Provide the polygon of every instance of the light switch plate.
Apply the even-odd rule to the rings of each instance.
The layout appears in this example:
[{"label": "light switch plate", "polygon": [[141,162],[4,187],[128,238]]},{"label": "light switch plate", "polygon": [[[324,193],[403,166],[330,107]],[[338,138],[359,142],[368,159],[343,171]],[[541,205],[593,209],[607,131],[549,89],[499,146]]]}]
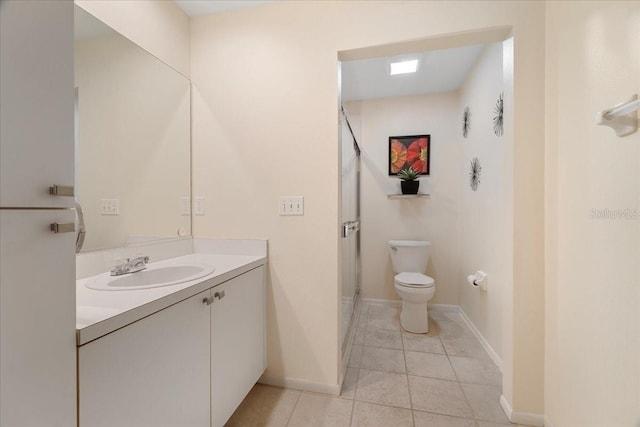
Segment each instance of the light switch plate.
[{"label": "light switch plate", "polygon": [[279,204],[279,214],[284,216],[295,215],[304,215],[304,196],[284,196],[280,197]]},{"label": "light switch plate", "polygon": [[101,199],[101,215],[119,215],[119,199]]},{"label": "light switch plate", "polygon": [[205,214],[205,198],[203,197],[195,197],[194,200],[194,211],[195,215],[200,216],[206,215]]},{"label": "light switch plate", "polygon": [[191,198],[189,197],[182,197],[181,200],[181,215],[184,216],[189,216],[191,213]]}]

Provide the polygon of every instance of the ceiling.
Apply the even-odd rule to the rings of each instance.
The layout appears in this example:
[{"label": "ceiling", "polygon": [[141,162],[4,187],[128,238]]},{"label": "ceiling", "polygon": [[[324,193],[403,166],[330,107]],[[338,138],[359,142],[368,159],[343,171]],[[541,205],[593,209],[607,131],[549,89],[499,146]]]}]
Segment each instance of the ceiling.
[{"label": "ceiling", "polygon": [[[403,55],[399,57],[388,57],[342,62],[342,102],[357,100],[371,99],[400,96],[417,95],[457,90],[463,83],[484,49],[484,45],[475,45],[458,48],[430,51],[412,55]],[[419,59],[419,65],[416,73],[390,76],[389,71],[389,64],[396,61],[412,59]]]},{"label": "ceiling", "polygon": [[[425,94],[457,90],[462,84],[483,51],[484,45],[476,45],[458,48],[429,51],[414,55],[404,55],[400,57],[388,57],[342,62],[342,102],[366,99]],[[257,6],[279,0],[174,0],[188,16],[197,16]],[[393,61],[420,58],[419,67],[417,73],[389,76],[389,63]]]},{"label": "ceiling", "polygon": [[109,35],[115,33],[115,31],[101,21],[78,6],[74,6],[74,40],[81,40]]},{"label": "ceiling", "polygon": [[183,11],[189,16],[198,16],[203,15],[241,8],[252,7],[271,2],[275,0],[191,0],[174,0]]}]

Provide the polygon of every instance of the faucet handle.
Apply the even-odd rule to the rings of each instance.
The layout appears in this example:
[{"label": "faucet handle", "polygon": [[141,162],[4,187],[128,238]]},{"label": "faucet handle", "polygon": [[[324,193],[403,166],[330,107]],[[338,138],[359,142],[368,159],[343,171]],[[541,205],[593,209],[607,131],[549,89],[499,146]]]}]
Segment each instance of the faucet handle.
[{"label": "faucet handle", "polygon": [[140,262],[148,263],[150,259],[149,256],[146,256],[140,253],[136,253],[128,262],[130,262],[134,261],[139,263]]}]

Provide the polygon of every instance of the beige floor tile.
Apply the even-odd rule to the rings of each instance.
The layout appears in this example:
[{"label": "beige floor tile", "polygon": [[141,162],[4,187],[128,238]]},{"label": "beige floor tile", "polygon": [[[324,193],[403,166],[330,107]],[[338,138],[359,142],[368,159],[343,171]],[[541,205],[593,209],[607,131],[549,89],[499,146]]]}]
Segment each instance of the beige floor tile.
[{"label": "beige floor tile", "polygon": [[466,400],[459,383],[455,382],[441,380],[414,376],[408,376],[412,405],[413,409],[466,418],[473,418],[473,413]]},{"label": "beige floor tile", "polygon": [[449,358],[459,381],[466,383],[483,384],[500,386],[502,383],[502,375],[500,371],[493,361],[489,359],[465,358],[467,357],[450,356]]},{"label": "beige floor tile", "polygon": [[287,425],[289,427],[349,427],[350,423],[353,404],[351,400],[342,399],[318,394],[302,393]]},{"label": "beige floor tile", "polygon": [[[517,424],[507,423],[508,424],[501,423],[497,423],[482,421],[478,421],[478,427],[519,427],[521,426]],[[523,426],[521,427],[525,427],[527,426]]]},{"label": "beige floor tile", "polygon": [[361,402],[355,402],[353,413],[353,417],[351,426],[356,427],[413,427],[413,422],[411,410]]},{"label": "beige floor tile", "polygon": [[476,427],[475,421],[471,419],[462,418],[418,411],[413,411],[414,417],[415,427]]},{"label": "beige floor tile", "polygon": [[387,330],[366,330],[364,338],[364,345],[375,347],[384,348],[396,349],[403,350],[402,336],[400,332]]},{"label": "beige floor tile", "polygon": [[430,314],[431,314],[433,318],[441,321],[457,323],[466,327],[466,323],[460,314],[457,309],[454,309],[437,307],[430,310]]},{"label": "beige floor tile", "polygon": [[417,352],[406,351],[405,356],[407,368],[407,373],[411,375],[435,378],[447,380],[456,381],[456,376],[449,362],[449,358],[445,355]]},{"label": "beige floor tile", "polygon": [[385,348],[370,347],[366,345],[362,347],[362,354],[359,366],[361,368],[380,371],[400,373],[406,373],[404,353],[402,350],[389,349]]},{"label": "beige floor tile", "polygon": [[473,334],[465,324],[460,324],[456,322],[451,321],[439,320],[435,320],[439,326],[440,330],[439,336],[442,338],[446,337],[449,338],[461,339],[466,338],[475,338]]},{"label": "beige floor tile", "polygon": [[357,327],[362,328],[366,327],[370,305],[366,304],[363,304],[360,309],[360,313],[359,315]]},{"label": "beige floor tile", "polygon": [[456,356],[485,359],[489,359],[488,355],[480,343],[475,337],[453,338],[445,336],[441,336],[441,340],[445,350],[449,356]]},{"label": "beige floor tile", "polygon": [[424,334],[416,334],[405,332],[403,332],[402,336],[404,348],[405,351],[415,351],[441,354],[445,354],[445,350],[438,335]]},{"label": "beige floor tile", "polygon": [[401,331],[399,320],[399,312],[395,307],[379,306],[372,306],[369,311],[366,325],[367,329],[371,329],[376,330],[380,329],[397,331]]},{"label": "beige floor tile", "polygon": [[401,309],[400,305],[375,304],[371,304],[369,308],[369,315],[376,316],[398,316]]},{"label": "beige floor tile", "polygon": [[356,388],[359,369],[357,368],[347,368],[347,369],[343,383],[342,390],[340,397],[349,399],[353,399],[355,395],[355,390]]},{"label": "beige floor tile", "polygon": [[409,332],[402,332],[402,341],[405,350],[414,351],[419,351],[426,353],[446,354],[438,335],[424,334],[413,334]]},{"label": "beige floor tile", "polygon": [[501,387],[487,385],[465,384],[461,384],[465,394],[473,410],[474,415],[477,420],[489,421],[499,423],[507,423],[509,422],[499,402],[501,393]]},{"label": "beige floor tile", "polygon": [[226,424],[227,427],[285,427],[296,405],[301,393],[298,391],[267,386],[256,384]]},{"label": "beige floor tile", "polygon": [[355,400],[406,408],[411,408],[408,384],[406,375],[401,374],[360,369],[355,396]]},{"label": "beige floor tile", "polygon": [[348,363],[347,367],[354,367],[356,368],[360,366],[360,362],[362,354],[362,346],[360,345],[352,345],[351,350],[351,352]]},{"label": "beige floor tile", "polygon": [[356,330],[353,344],[356,345],[363,345],[365,337],[366,329],[365,327],[358,327]]},{"label": "beige floor tile", "polygon": [[470,338],[475,337],[459,313],[450,311],[439,312],[432,310],[429,315],[434,319],[434,321],[440,328],[440,337],[461,338]]}]

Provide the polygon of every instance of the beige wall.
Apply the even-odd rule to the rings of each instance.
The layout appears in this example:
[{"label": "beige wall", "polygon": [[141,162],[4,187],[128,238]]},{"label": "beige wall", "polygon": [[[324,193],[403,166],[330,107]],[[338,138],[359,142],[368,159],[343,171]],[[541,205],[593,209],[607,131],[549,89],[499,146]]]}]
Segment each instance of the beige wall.
[{"label": "beige wall", "polygon": [[123,1],[101,0],[74,0],[74,3],[93,15],[123,35],[186,76],[190,75],[189,19],[174,1],[127,0]]},{"label": "beige wall", "polygon": [[[511,263],[513,255],[508,249],[507,241],[512,237],[512,230],[508,227],[506,206],[513,203],[508,189],[513,177],[505,174],[506,162],[511,162],[510,158],[506,157],[507,147],[513,144],[513,140],[506,135],[498,136],[494,133],[493,122],[498,95],[505,92],[503,76],[503,43],[495,43],[487,46],[461,88],[459,102],[456,109],[456,127],[455,138],[461,142],[460,154],[456,160],[460,170],[459,175],[464,178],[459,189],[457,212],[459,216],[460,238],[456,259],[459,273],[455,284],[460,287],[459,304],[497,354],[502,358],[502,301],[505,288],[510,285],[507,266]],[[470,188],[469,175],[470,163],[473,158],[478,158],[482,168],[478,187],[475,192]],[[467,275],[474,274],[478,269],[488,273],[486,292],[471,286],[467,280]],[[471,110],[470,127],[467,138],[463,138],[460,128],[462,113],[467,106]],[[513,117],[512,103],[508,101],[504,116]]]},{"label": "beige wall", "polygon": [[[427,240],[432,243],[428,273],[436,282],[437,290],[432,303],[458,304],[458,196],[460,176],[459,158],[460,140],[453,136],[459,133],[458,97],[456,91],[438,94],[409,96],[350,102],[346,105],[350,118],[354,116],[357,126],[354,130],[362,148],[362,213],[361,250],[362,258],[362,297],[389,300],[399,300],[393,285],[393,275],[388,246],[388,240]],[[388,136],[431,134],[431,145],[430,176],[421,178],[420,192],[429,193],[430,198],[404,199],[388,199],[388,194],[400,194],[400,182],[398,178],[388,176]]]},{"label": "beige wall", "polygon": [[[270,253],[268,349],[268,373],[273,376],[326,384],[338,383],[339,352],[339,181],[340,177],[337,100],[337,55],[338,51],[501,25],[513,26],[515,41],[515,114],[514,183],[520,193],[514,200],[514,250],[516,254],[512,298],[505,302],[505,325],[511,333],[504,341],[514,362],[505,366],[505,396],[516,410],[541,414],[543,410],[543,286],[539,278],[543,270],[543,184],[539,177],[543,169],[544,45],[544,2],[419,2],[403,1],[341,2],[308,1],[302,2],[277,2],[259,7],[191,19],[191,66],[194,89],[193,133],[193,182],[195,194],[207,197],[207,216],[194,218],[194,232],[199,237],[268,237]],[[278,217],[276,200],[283,195],[305,195],[305,215],[301,217]],[[516,342],[513,337],[527,337],[525,342]]]},{"label": "beige wall", "polygon": [[[640,93],[640,2],[552,2],[548,3],[546,38],[547,88],[546,183],[547,203],[546,376],[545,398],[547,418],[552,426],[640,426],[640,219],[637,214],[640,207],[640,132],[620,139],[610,128],[595,125],[595,113],[625,100],[633,93]],[[627,217],[592,219],[592,209],[611,212],[630,210]]]},{"label": "beige wall", "polygon": [[[270,237],[269,371],[272,375],[335,384],[338,374],[338,179],[336,51],[498,25],[513,25],[516,75],[504,75],[514,83],[513,148],[506,155],[513,158],[514,191],[507,222],[513,217],[514,276],[504,291],[504,395],[516,411],[542,414],[542,353],[546,353],[546,414],[553,426],[637,425],[640,402],[639,286],[640,238],[637,220],[591,220],[589,210],[639,208],[638,133],[620,140],[610,129],[593,125],[593,114],[639,91],[640,60],[638,2],[374,2],[287,2],[193,19],[192,37],[195,98],[194,183],[197,192],[208,197],[208,215],[196,218],[196,235],[209,237]],[[171,2],[116,2],[75,0],[79,4],[184,73],[189,73],[188,20]],[[305,194],[305,217],[277,217],[276,210],[278,195]],[[547,63],[546,127],[543,116],[545,59]],[[544,266],[543,227],[546,231],[546,274]],[[543,196],[541,172],[545,171],[546,200]],[[546,340],[542,324],[545,311]],[[153,15],[164,8],[159,20]]]},{"label": "beige wall", "polygon": [[[119,34],[112,35],[82,40],[75,43],[75,83],[78,99],[78,137],[76,195],[83,208],[87,232],[83,250],[124,246],[127,238],[134,236],[177,237],[179,228],[189,234],[190,216],[181,214],[181,200],[190,196],[190,85],[187,78]],[[120,216],[101,215],[101,199],[119,199]]]}]

